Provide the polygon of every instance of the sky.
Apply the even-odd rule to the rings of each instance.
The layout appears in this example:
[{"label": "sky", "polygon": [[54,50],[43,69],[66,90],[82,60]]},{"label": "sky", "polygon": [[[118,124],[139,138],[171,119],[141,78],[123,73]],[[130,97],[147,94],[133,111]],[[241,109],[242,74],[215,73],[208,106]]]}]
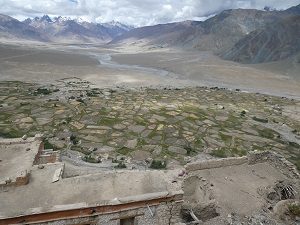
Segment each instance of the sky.
[{"label": "sky", "polygon": [[103,22],[118,21],[127,25],[142,26],[179,21],[190,20],[204,20],[210,16],[216,14],[225,9],[242,8],[249,8],[262,9],[266,6],[280,10],[285,9],[300,4],[300,0],[0,0],[0,13],[14,17],[20,20],[30,17],[41,16],[45,14],[52,16],[64,16],[74,18],[80,18],[92,22]]}]

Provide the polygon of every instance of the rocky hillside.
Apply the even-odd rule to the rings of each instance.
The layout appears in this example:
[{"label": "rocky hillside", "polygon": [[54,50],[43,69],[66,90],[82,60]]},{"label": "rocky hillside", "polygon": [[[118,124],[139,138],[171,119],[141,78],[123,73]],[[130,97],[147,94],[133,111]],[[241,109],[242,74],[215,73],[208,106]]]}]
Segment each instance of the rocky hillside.
[{"label": "rocky hillside", "polygon": [[4,15],[0,14],[0,38],[17,39],[23,39],[36,40],[43,41],[47,40],[47,37],[46,37],[40,33],[33,27],[19,21],[11,17]]},{"label": "rocky hillside", "polygon": [[239,9],[235,10],[227,10],[203,22],[188,21],[182,22],[145,27],[134,29],[114,39],[111,43],[115,44],[134,43],[140,43],[156,45],[170,46],[195,48],[201,50],[212,50],[216,52],[220,52],[226,49],[233,47],[236,42],[246,35],[255,30],[263,27],[266,23],[270,23],[276,19],[273,12],[245,9]]},{"label": "rocky hillside", "polygon": [[222,52],[234,46],[239,40],[247,35],[253,31],[258,29],[262,29],[265,25],[273,22],[279,20],[277,19],[284,15],[277,12],[263,11],[251,9],[237,9],[233,10],[226,10],[212,18],[205,21],[200,25],[204,29],[204,33],[201,36],[195,37],[196,41],[194,48],[201,50],[212,50],[217,53]]},{"label": "rocky hillside", "polygon": [[270,24],[262,29],[255,30],[245,37],[243,38],[231,49],[222,54],[223,59],[233,60],[238,62],[249,63],[258,63],[275,61],[287,58],[288,57],[294,55],[300,51],[300,16],[292,16]]},{"label": "rocky hillside", "polygon": [[198,45],[194,46],[198,49],[203,50],[213,50],[218,53],[221,53],[231,48],[239,41],[243,38],[248,35],[252,32],[256,30],[261,30],[265,28],[269,24],[274,24],[278,23],[282,20],[291,16],[300,15],[300,5],[293,7],[288,9],[284,11],[266,11],[251,9],[242,9],[226,10],[212,18],[204,22],[201,26],[205,28],[205,34],[198,39]]},{"label": "rocky hillside", "polygon": [[235,44],[255,31],[258,32],[264,29],[270,24],[275,24],[280,22],[291,16],[300,15],[300,5],[299,5],[283,11],[274,11],[247,9],[240,9],[226,10],[215,16],[203,22],[190,21],[175,23],[151,26],[134,29],[114,39],[110,44],[131,44],[154,45],[161,47],[184,47],[207,51],[213,51],[218,54],[222,54],[235,46]]},{"label": "rocky hillside", "polygon": [[184,22],[172,23],[164,24],[160,24],[152,26],[149,26],[133,29],[114,39],[110,44],[136,44],[141,43],[153,45],[157,45],[163,47],[173,45],[171,46],[178,45],[183,46],[193,40],[195,36],[199,36],[202,30],[198,29],[199,22],[191,21],[186,21]]}]

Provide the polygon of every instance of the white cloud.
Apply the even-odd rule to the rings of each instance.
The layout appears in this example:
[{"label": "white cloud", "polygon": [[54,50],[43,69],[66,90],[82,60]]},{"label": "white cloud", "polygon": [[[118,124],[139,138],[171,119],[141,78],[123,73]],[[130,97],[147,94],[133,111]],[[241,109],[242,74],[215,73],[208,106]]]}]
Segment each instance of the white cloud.
[{"label": "white cloud", "polygon": [[82,17],[91,21],[104,22],[108,22],[114,20],[137,26],[150,25],[160,23],[164,23],[198,18],[202,19],[210,15],[215,14],[225,9],[236,8],[254,8],[261,9],[265,6],[269,6],[273,8],[284,9],[295,5],[300,4],[300,0],[210,0],[212,1],[204,0],[0,0],[0,13],[6,14],[14,17],[21,18],[40,16],[44,14],[55,16],[61,15],[71,17]]}]

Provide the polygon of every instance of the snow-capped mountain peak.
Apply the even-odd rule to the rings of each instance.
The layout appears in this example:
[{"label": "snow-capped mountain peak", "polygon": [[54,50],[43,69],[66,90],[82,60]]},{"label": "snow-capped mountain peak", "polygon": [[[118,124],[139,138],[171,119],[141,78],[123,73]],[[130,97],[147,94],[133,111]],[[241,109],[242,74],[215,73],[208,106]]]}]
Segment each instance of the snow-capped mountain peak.
[{"label": "snow-capped mountain peak", "polygon": [[39,19],[42,21],[44,21],[49,23],[53,22],[51,18],[47,15],[45,15]]},{"label": "snow-capped mountain peak", "polygon": [[56,22],[60,22],[60,23],[72,20],[73,19],[69,17],[57,16],[59,17],[54,17],[54,21]]},{"label": "snow-capped mountain peak", "polygon": [[84,42],[95,42],[99,41],[104,42],[109,42],[114,38],[126,32],[133,28],[116,21],[112,21],[108,23],[93,23],[86,21],[84,17],[73,18],[60,16],[52,17],[45,15],[41,17],[36,17],[33,19],[28,18],[22,22],[36,29],[40,33],[44,36],[48,38],[49,40],[58,41],[66,39],[75,40],[75,39]]},{"label": "snow-capped mountain peak", "polygon": [[114,27],[118,27],[122,29],[127,30],[127,31],[132,29],[133,28],[132,26],[128,26],[117,21],[113,20],[111,22],[103,23],[100,24],[103,25],[105,27],[109,28]]}]

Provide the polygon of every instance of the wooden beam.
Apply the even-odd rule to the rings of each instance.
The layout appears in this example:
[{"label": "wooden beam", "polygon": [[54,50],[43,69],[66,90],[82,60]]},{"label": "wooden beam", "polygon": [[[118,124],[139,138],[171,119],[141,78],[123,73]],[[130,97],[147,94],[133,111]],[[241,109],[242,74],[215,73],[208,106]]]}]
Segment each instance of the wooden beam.
[{"label": "wooden beam", "polygon": [[107,205],[91,207],[75,209],[59,211],[34,214],[30,215],[18,216],[10,218],[0,219],[0,225],[21,224],[33,224],[45,222],[78,218],[82,218],[107,214],[115,213],[123,211],[136,209],[141,208],[146,208],[148,204],[150,206],[158,205],[162,202],[166,202],[174,200],[174,196],[169,197],[165,197],[151,200],[135,202],[128,203],[116,205]]}]

